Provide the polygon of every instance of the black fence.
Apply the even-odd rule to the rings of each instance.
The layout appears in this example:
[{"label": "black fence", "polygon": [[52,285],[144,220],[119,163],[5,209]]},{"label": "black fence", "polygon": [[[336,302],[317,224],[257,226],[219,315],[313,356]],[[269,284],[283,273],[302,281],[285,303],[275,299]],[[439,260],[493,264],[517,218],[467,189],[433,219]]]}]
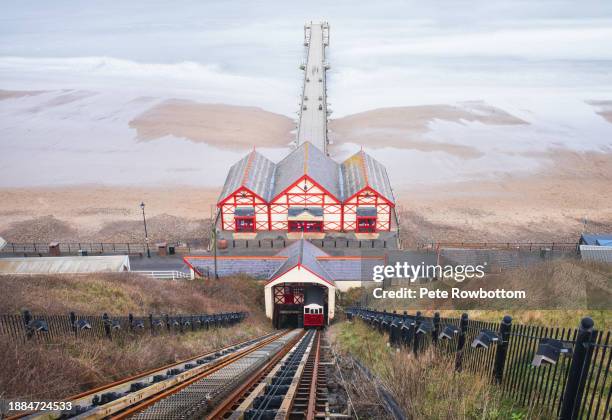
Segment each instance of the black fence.
[{"label": "black fence", "polygon": [[[52,250],[52,246],[47,243],[17,243],[9,242],[0,251],[0,253],[6,254],[23,255],[38,255],[53,254],[54,251],[64,255],[99,255],[103,254],[132,255],[144,255],[147,251],[146,243],[142,243],[84,242],[62,242],[57,244],[57,250]],[[186,244],[181,243],[175,244],[168,244],[168,253],[189,253],[194,248],[202,247],[205,248],[208,246],[208,241],[199,241],[202,243]],[[156,244],[149,244],[150,252],[153,253],[157,252],[157,248]]]},{"label": "black fence", "polygon": [[0,315],[0,338],[25,342],[32,340],[52,342],[71,337],[75,338],[92,339],[136,338],[146,334],[155,335],[203,330],[214,328],[231,326],[244,320],[249,315],[245,312],[237,312],[210,314],[178,315],[161,315],[135,316],[131,314],[117,317],[105,314],[101,316],[91,315],[78,315],[73,312],[67,315],[34,315],[25,310],[21,315]]},{"label": "black fence", "polygon": [[[333,248],[344,249],[384,249],[393,247],[394,242],[380,239],[367,240],[345,239],[307,239],[314,245],[323,248],[329,249]],[[252,248],[275,249],[282,249],[296,240],[284,239],[228,239],[220,247],[236,248],[243,249]]]},{"label": "black fence", "polygon": [[578,252],[579,248],[578,242],[423,242],[417,244],[417,249],[425,249],[436,250],[444,248],[480,249],[516,250],[533,252],[552,251]]},{"label": "black fence", "polygon": [[565,420],[611,418],[612,377],[610,370],[612,359],[611,333],[595,330],[593,320],[585,317],[578,328],[558,328],[512,324],[512,319],[507,315],[500,323],[469,320],[467,313],[460,318],[441,318],[437,312],[433,318],[421,316],[420,311],[413,315],[382,312],[359,308],[350,308],[345,312],[349,320],[358,317],[382,333],[388,333],[391,345],[413,352],[416,356],[426,348],[433,347],[434,351],[454,355],[456,371],[465,370],[483,373],[491,377],[492,382],[500,386],[504,393],[523,406],[541,410],[551,417]]}]

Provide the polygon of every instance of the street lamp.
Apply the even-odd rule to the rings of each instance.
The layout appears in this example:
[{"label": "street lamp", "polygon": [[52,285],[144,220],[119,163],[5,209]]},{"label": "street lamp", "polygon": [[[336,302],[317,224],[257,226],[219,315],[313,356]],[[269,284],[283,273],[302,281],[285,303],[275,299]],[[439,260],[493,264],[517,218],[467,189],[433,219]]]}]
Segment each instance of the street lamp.
[{"label": "street lamp", "polygon": [[146,221],[145,210],[145,206],[144,202],[141,202],[140,206],[142,210],[144,227],[145,233],[145,238],[147,254],[148,258],[152,257],[151,256],[149,246],[148,234]]}]

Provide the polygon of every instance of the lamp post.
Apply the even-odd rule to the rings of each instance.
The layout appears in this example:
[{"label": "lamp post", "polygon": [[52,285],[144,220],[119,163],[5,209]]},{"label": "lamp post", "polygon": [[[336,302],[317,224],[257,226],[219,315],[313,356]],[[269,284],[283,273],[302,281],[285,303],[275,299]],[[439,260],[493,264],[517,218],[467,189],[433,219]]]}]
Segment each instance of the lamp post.
[{"label": "lamp post", "polygon": [[145,233],[145,240],[146,244],[147,256],[149,259],[151,256],[149,247],[149,243],[148,234],[146,220],[145,210],[145,206],[144,202],[141,202],[140,206],[142,210],[144,227]]}]

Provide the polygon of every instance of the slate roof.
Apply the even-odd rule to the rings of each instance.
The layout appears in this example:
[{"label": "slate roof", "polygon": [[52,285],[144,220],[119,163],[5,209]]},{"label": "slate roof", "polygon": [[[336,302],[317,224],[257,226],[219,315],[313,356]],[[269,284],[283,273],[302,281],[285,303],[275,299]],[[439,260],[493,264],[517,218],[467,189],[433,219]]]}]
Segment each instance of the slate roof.
[{"label": "slate roof", "polygon": [[[240,274],[245,274],[253,277],[257,279],[267,279],[285,263],[286,259],[270,258],[263,257],[259,258],[238,258],[224,257],[217,259],[217,272],[220,277],[225,277]],[[187,263],[202,275],[214,272],[214,258],[205,258],[185,257],[185,262]]]},{"label": "slate roof", "polygon": [[321,265],[332,277],[336,281],[349,280],[372,281],[373,267],[376,265],[384,264],[384,258],[376,259],[344,259],[340,257],[329,259],[319,259],[318,261]]},{"label": "slate roof", "polygon": [[274,189],[272,196],[275,197],[297,180],[306,174],[339,200],[343,199],[339,164],[329,157],[316,147],[309,142],[304,142],[281,161],[277,165]]},{"label": "slate roof", "polygon": [[219,198],[219,202],[228,197],[242,186],[246,187],[268,202],[281,193],[292,184],[305,175],[307,175],[339,200],[344,201],[368,185],[392,203],[396,202],[392,190],[385,167],[372,157],[363,151],[358,152],[340,164],[336,162],[311,143],[305,141],[282,160],[276,164],[254,150],[231,167]]},{"label": "slate roof", "polygon": [[276,165],[264,156],[255,150],[254,150],[231,167],[228,174],[223,188],[218,201],[221,201],[241,187],[243,186],[248,188],[266,201],[271,200],[272,187]]},{"label": "slate roof", "polygon": [[[373,265],[384,264],[384,257],[376,258],[355,258],[331,257],[325,252],[308,241],[302,239],[291,244],[272,257],[218,257],[217,262],[217,272],[220,277],[242,274],[246,274],[258,279],[272,280],[284,274],[298,265],[306,268],[332,284],[336,281],[368,281],[372,280]],[[212,257],[184,257],[185,262],[201,274],[212,273],[214,269],[214,261]]]},{"label": "slate roof", "polygon": [[344,161],[341,166],[343,187],[344,191],[344,199],[348,199],[367,185],[393,203],[395,202],[389,179],[385,167],[379,162],[362,150]]},{"label": "slate roof", "polygon": [[286,262],[270,277],[273,278],[280,276],[299,264],[300,265],[305,267],[326,280],[333,282],[333,278],[320,264],[317,259],[317,257],[329,255],[308,241],[302,239],[297,241],[280,251],[277,255],[280,256],[286,256],[287,258]]}]

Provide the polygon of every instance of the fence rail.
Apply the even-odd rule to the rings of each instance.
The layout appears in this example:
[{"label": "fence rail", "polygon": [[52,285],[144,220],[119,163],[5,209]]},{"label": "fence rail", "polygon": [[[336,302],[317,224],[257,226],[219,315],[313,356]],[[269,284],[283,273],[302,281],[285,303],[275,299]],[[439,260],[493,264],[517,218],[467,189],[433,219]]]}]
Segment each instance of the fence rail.
[{"label": "fence rail", "polygon": [[[146,243],[128,242],[121,243],[107,242],[62,242],[58,244],[59,254],[75,255],[80,253],[91,255],[99,254],[142,255],[146,253],[147,249]],[[0,253],[7,254],[48,254],[52,253],[50,244],[46,243],[22,243],[8,242],[0,251]],[[188,253],[198,246],[193,244],[184,244],[169,244],[168,247],[173,249],[173,252],[180,253]],[[150,251],[154,253],[157,249],[155,244],[149,244]],[[205,241],[200,247],[206,248],[208,245]]]},{"label": "fence rail", "polygon": [[[385,249],[391,247],[391,241],[377,239],[367,240],[345,239],[308,239],[312,244],[322,248],[357,249]],[[250,248],[277,249],[282,249],[296,240],[284,239],[229,239],[224,242],[224,247],[245,249]]]},{"label": "fence rail", "polygon": [[130,271],[133,273],[141,275],[147,277],[162,280],[172,280],[187,279],[191,279],[190,275],[186,273],[178,271],[174,271],[168,270],[170,271]]},{"label": "fence rail", "polygon": [[484,373],[490,376],[493,382],[502,388],[503,392],[523,406],[542,410],[552,418],[565,419],[607,419],[611,417],[612,376],[610,370],[612,359],[612,341],[610,332],[597,331],[591,318],[584,318],[578,328],[559,328],[512,324],[512,320],[508,315],[499,323],[469,320],[467,313],[460,318],[441,318],[438,313],[431,317],[423,317],[419,311],[414,315],[390,313],[358,308],[350,308],[346,310],[347,319],[360,318],[381,333],[388,333],[391,345],[413,352],[416,356],[425,349],[431,347],[442,354],[455,355],[455,369]]},{"label": "fence rail", "polygon": [[573,251],[578,252],[578,242],[426,242],[417,244],[417,248],[435,250],[443,248],[485,249],[504,249],[536,252],[545,251]]},{"label": "fence rail", "polygon": [[240,322],[249,315],[245,312],[235,312],[211,314],[171,315],[166,314],[158,315],[135,316],[131,313],[126,316],[92,315],[78,315],[73,312],[67,315],[41,314],[32,314],[26,310],[21,315],[9,314],[0,315],[0,336],[6,339],[25,342],[33,340],[51,342],[72,337],[74,338],[93,339],[136,338],[145,334],[157,335],[166,333],[192,331],[233,325]]}]

